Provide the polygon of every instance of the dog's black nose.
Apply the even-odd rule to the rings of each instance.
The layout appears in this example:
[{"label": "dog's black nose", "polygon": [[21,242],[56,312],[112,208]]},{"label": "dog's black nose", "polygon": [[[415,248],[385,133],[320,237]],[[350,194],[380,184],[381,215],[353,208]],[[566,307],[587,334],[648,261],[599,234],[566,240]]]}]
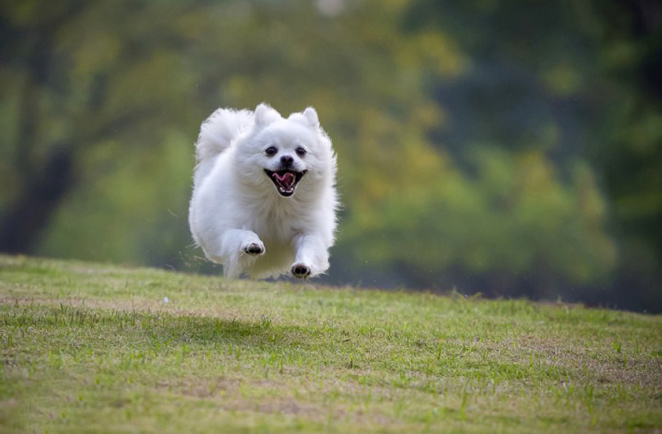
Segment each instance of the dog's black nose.
[{"label": "dog's black nose", "polygon": [[293,157],[289,155],[283,155],[280,160],[281,160],[281,164],[282,164],[287,167],[292,165],[294,161]]}]

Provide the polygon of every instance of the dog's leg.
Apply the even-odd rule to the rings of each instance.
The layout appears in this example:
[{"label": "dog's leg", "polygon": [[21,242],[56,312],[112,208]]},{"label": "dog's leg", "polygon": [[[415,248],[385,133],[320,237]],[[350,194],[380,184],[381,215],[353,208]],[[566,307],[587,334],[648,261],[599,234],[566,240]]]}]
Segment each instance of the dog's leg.
[{"label": "dog's leg", "polygon": [[294,277],[306,279],[324,272],[329,268],[329,257],[327,249],[321,237],[314,235],[299,235],[294,238],[295,254],[295,261],[291,268],[291,272]]},{"label": "dog's leg", "polygon": [[259,255],[263,254],[265,250],[264,244],[254,232],[247,230],[235,229],[225,230],[222,237],[221,250],[226,254],[231,254],[237,252],[240,254]]},{"label": "dog's leg", "polygon": [[265,248],[263,243],[257,235],[253,232],[248,230],[234,229],[224,231],[221,242],[221,256],[223,257],[224,273],[226,277],[233,278],[237,277],[242,272],[244,268],[254,260],[254,258],[265,253]]}]

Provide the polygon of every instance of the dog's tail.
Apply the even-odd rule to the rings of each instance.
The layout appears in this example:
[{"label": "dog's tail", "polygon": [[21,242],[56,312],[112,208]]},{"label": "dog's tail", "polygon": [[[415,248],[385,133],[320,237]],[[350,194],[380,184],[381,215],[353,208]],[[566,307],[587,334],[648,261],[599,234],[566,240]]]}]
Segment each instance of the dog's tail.
[{"label": "dog's tail", "polygon": [[240,132],[253,124],[253,112],[248,110],[235,110],[219,108],[215,111],[202,123],[199,136],[195,145],[196,149],[196,159],[197,165],[195,171],[194,182],[196,184],[206,176],[212,168],[215,157],[227,149]]}]

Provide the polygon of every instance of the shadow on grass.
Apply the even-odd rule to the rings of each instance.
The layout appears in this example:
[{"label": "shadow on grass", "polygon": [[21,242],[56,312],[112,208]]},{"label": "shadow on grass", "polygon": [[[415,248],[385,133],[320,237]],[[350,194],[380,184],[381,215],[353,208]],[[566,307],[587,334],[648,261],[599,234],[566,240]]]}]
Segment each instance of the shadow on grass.
[{"label": "shadow on grass", "polygon": [[143,328],[149,336],[203,344],[218,341],[241,343],[251,343],[266,342],[272,344],[291,340],[297,337],[301,337],[305,334],[310,334],[311,330],[299,326],[285,325],[274,325],[271,320],[265,317],[253,322],[235,319],[230,320],[212,317],[204,317],[191,315],[181,316],[163,316],[159,314],[155,316],[146,316],[141,319]]},{"label": "shadow on grass", "polygon": [[[3,305],[0,310],[0,319],[5,326],[12,327],[43,329],[56,334],[60,331],[69,335],[75,335],[77,329],[94,329],[96,333],[115,336],[122,336],[124,342],[141,339],[145,336],[151,340],[166,344],[183,343],[205,345],[217,343],[231,343],[239,345],[271,346],[280,345],[291,345],[306,346],[306,338],[324,333],[321,329],[314,330],[307,327],[274,324],[270,318],[264,316],[257,320],[251,321],[188,314],[184,315],[160,311],[125,311],[64,305],[24,304]],[[81,337],[87,333],[80,332]]]}]

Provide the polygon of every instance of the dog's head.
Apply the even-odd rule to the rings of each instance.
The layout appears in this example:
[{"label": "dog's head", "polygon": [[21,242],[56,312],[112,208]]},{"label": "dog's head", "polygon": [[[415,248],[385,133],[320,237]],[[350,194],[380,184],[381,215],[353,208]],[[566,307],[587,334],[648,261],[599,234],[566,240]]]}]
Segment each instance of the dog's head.
[{"label": "dog's head", "polygon": [[335,168],[335,160],[330,141],[319,125],[318,116],[314,108],[308,108],[300,113],[295,113],[284,119],[275,109],[261,103],[254,112],[254,125],[251,133],[242,140],[237,149],[241,170],[250,176],[260,188],[267,188],[264,184],[271,185],[280,196],[287,197],[293,196],[301,184],[302,189],[306,184],[310,189],[325,179],[332,179]]}]

